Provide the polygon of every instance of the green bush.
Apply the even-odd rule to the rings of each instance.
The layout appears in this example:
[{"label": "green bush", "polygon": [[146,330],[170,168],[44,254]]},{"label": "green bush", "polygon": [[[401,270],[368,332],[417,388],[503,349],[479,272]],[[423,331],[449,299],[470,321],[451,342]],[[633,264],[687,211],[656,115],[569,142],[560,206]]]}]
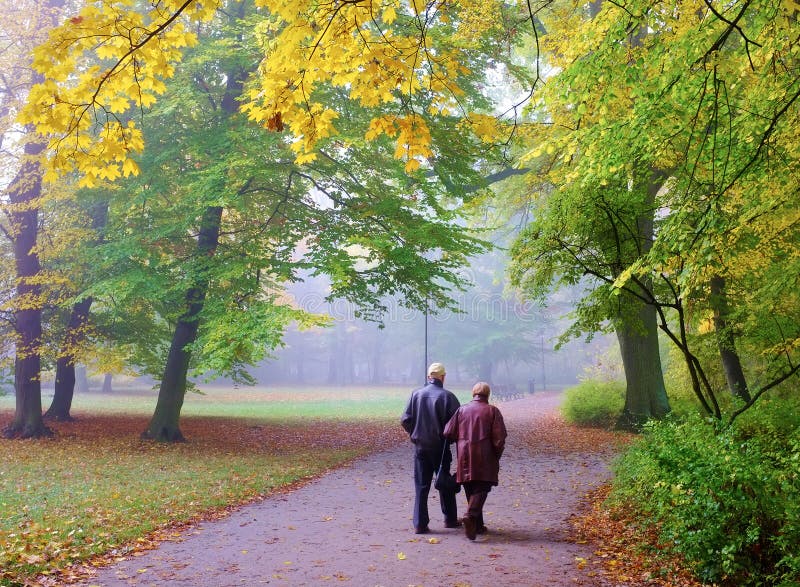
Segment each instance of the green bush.
[{"label": "green bush", "polygon": [[561,406],[562,414],[567,421],[581,426],[612,427],[624,409],[625,391],[625,385],[619,382],[605,382],[588,380],[565,390],[565,397]]},{"label": "green bush", "polygon": [[800,554],[797,547],[800,542],[800,431],[793,416],[785,418],[776,429],[779,410],[773,408],[751,413],[743,424],[719,431],[718,425],[692,415],[684,421],[669,420],[647,424],[643,437],[617,461],[610,502],[613,507],[630,509],[643,527],[657,531],[664,551],[682,556],[702,580],[727,585],[800,585]]},{"label": "green bush", "polygon": [[745,438],[760,436],[771,439],[776,443],[783,444],[790,442],[792,438],[800,429],[800,398],[788,397],[790,398],[771,398],[761,399],[753,406],[746,411],[737,419],[736,424],[739,435]]}]

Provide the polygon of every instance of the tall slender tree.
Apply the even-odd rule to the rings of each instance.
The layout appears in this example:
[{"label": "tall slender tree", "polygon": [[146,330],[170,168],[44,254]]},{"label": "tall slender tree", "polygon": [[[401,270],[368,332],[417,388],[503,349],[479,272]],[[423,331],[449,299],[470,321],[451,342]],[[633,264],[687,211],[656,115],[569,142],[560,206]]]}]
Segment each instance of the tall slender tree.
[{"label": "tall slender tree", "polygon": [[[15,264],[16,291],[14,296],[12,321],[15,347],[15,378],[16,408],[14,417],[3,433],[9,437],[34,437],[50,434],[42,419],[41,380],[42,308],[41,266],[37,246],[39,227],[39,213],[43,194],[41,156],[47,146],[33,126],[29,124],[22,127],[11,126],[4,129],[3,147],[17,153],[19,162],[12,180],[5,190],[3,207],[7,222],[3,232],[11,240]],[[5,111],[14,111],[20,108],[32,86],[43,81],[44,77],[31,69],[28,54],[57,23],[64,4],[62,0],[24,3],[27,18],[3,18],[3,25],[10,44],[6,58],[18,61],[9,65],[14,72],[14,80],[4,77],[2,104]],[[11,6],[3,10],[15,10]]]},{"label": "tall slender tree", "polygon": [[[90,327],[89,323],[90,311],[93,301],[92,296],[85,296],[71,304],[65,330],[56,359],[56,364],[53,400],[43,417],[59,421],[72,421],[71,408],[76,385],[76,363],[81,355],[80,351],[87,341]],[[92,245],[103,241],[101,233],[107,223],[108,201],[105,197],[92,203],[89,212],[91,230],[94,235],[87,244]],[[73,275],[73,286],[78,288],[81,280]],[[77,263],[80,271],[86,271],[85,263]]]}]

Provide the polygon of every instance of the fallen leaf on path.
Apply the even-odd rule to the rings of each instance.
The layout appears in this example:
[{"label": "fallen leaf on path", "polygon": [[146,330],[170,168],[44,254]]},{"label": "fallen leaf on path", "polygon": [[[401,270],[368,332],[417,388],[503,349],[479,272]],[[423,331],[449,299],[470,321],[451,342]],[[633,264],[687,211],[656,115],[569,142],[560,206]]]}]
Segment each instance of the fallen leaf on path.
[{"label": "fallen leaf on path", "polygon": [[431,537],[433,538],[429,538],[428,541],[431,544],[436,544],[440,543],[440,540],[437,538]]},{"label": "fallen leaf on path", "polygon": [[406,555],[402,552],[398,552],[397,555],[397,559],[400,560],[404,560],[406,559]]}]

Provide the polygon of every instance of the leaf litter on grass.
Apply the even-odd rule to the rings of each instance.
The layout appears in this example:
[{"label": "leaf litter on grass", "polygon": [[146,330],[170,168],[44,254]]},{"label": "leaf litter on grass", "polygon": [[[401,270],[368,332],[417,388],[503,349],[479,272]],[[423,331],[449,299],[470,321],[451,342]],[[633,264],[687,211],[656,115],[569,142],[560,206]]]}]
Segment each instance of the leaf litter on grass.
[{"label": "leaf litter on grass", "polygon": [[161,541],[175,538],[185,526],[198,520],[225,516],[234,507],[301,483],[367,452],[388,448],[404,438],[394,422],[361,420],[357,421],[262,422],[210,417],[189,417],[182,420],[182,430],[190,442],[174,444],[159,444],[138,439],[147,422],[147,416],[78,414],[77,422],[51,424],[57,433],[54,439],[17,441],[0,440],[3,469],[0,478],[0,502],[4,514],[0,520],[0,584],[65,584],[85,575],[92,566],[103,565],[152,547]]}]

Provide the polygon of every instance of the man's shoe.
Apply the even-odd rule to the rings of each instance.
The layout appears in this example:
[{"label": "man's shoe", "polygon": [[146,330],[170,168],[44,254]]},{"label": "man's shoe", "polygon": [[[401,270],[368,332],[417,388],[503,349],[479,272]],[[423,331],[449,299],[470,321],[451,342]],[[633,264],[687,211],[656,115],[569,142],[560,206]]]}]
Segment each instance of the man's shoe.
[{"label": "man's shoe", "polygon": [[453,521],[445,521],[444,525],[446,529],[447,528],[458,528],[462,526],[462,522],[457,519]]},{"label": "man's shoe", "polygon": [[430,532],[429,528],[426,526],[422,527],[416,527],[415,530],[415,534],[426,534]]},{"label": "man's shoe", "polygon": [[481,535],[486,534],[488,533],[488,529],[485,525],[481,525],[476,528],[476,534]]},{"label": "man's shoe", "polygon": [[477,532],[476,521],[472,518],[468,516],[465,516],[462,521],[465,530],[465,534],[468,539],[474,541],[476,537]]}]

